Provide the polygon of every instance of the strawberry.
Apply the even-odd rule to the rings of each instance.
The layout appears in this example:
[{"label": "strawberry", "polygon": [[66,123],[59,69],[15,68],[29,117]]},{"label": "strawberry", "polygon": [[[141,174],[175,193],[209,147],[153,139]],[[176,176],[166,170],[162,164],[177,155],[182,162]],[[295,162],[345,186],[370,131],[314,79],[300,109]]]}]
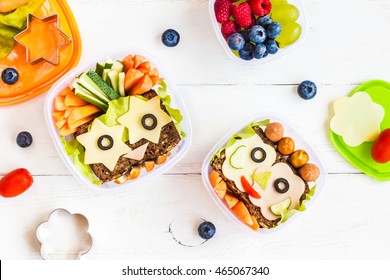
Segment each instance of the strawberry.
[{"label": "strawberry", "polygon": [[271,4],[270,0],[248,0],[248,2],[252,10],[253,14],[261,17],[269,14],[272,8],[272,4]]},{"label": "strawberry", "polygon": [[230,20],[222,23],[221,30],[223,37],[227,40],[228,38],[231,34],[239,32],[239,29],[237,25],[234,21],[230,21]]},{"label": "strawberry", "polygon": [[233,4],[231,8],[231,13],[238,25],[244,28],[248,28],[251,25],[252,21],[252,14],[250,6],[247,2],[244,2],[239,5],[238,6]]},{"label": "strawberry", "polygon": [[231,4],[232,3],[228,0],[216,0],[215,4],[214,5],[215,17],[216,15],[217,22],[221,23],[227,21],[229,18],[231,14],[230,8]]}]

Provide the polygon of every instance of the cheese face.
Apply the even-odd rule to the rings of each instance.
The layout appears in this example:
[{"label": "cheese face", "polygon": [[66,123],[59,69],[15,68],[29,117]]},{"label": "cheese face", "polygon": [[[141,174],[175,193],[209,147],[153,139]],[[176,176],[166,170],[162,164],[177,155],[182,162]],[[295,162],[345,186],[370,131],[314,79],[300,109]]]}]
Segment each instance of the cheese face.
[{"label": "cheese face", "polygon": [[[288,209],[295,209],[299,206],[300,202],[300,198],[305,191],[305,184],[303,180],[298,176],[294,174],[290,166],[285,163],[278,163],[271,167],[261,167],[256,170],[255,174],[260,174],[266,172],[271,174],[269,178],[265,188],[261,187],[255,180],[253,187],[256,191],[260,194],[261,198],[257,199],[250,196],[249,197],[252,203],[257,206],[261,208],[261,212],[264,217],[269,220],[274,220],[280,217],[275,215],[271,212],[270,207],[276,204],[289,198],[291,198],[291,203]],[[284,193],[277,192],[274,186],[275,181],[280,178],[286,179],[289,185],[288,191]]]},{"label": "cheese face", "polygon": [[[161,109],[160,104],[160,97],[156,96],[149,100],[143,100],[135,96],[130,96],[130,102],[129,111],[125,114],[118,118],[118,122],[123,125],[129,129],[129,141],[131,145],[137,142],[142,139],[145,139],[156,144],[158,144],[162,127],[171,122],[172,118],[165,112]],[[143,124],[143,118],[145,118],[145,123],[149,129],[145,128]],[[154,119],[154,121],[150,116],[151,114]]]},{"label": "cheese face", "polygon": [[[90,164],[101,163],[105,165],[110,171],[113,171],[119,158],[123,155],[131,152],[131,148],[122,142],[122,138],[124,131],[124,126],[120,125],[109,127],[105,125],[99,120],[95,119],[92,124],[90,131],[76,137],[77,141],[78,141],[84,146],[85,150],[85,155],[84,164]],[[98,141],[105,147],[110,149],[103,149],[99,146]],[[112,145],[111,149],[108,147]],[[112,140],[108,139],[111,137]]]},{"label": "cheese face", "polygon": [[373,102],[370,96],[365,92],[358,92],[350,97],[344,97],[337,99],[334,103],[334,108],[335,114],[330,123],[331,130],[342,137],[344,141],[348,146],[355,147],[360,145],[364,142],[372,142],[378,137],[381,131],[380,125],[384,117],[385,112],[382,106]]},{"label": "cheese face", "polygon": [[144,156],[146,151],[149,144],[150,143],[147,143],[139,147],[124,155],[124,157],[131,159],[138,160],[142,160]]},{"label": "cheese face", "polygon": [[[256,134],[249,138],[237,140],[232,146],[228,147],[225,151],[226,155],[226,159],[223,164],[222,171],[226,178],[233,181],[239,190],[244,191],[241,182],[241,177],[244,175],[248,182],[253,182],[251,175],[260,167],[269,167],[273,165],[276,159],[276,151],[271,145],[265,144],[259,136]],[[260,163],[253,161],[251,157],[252,150],[259,147],[262,148],[266,153],[264,161]]]}]

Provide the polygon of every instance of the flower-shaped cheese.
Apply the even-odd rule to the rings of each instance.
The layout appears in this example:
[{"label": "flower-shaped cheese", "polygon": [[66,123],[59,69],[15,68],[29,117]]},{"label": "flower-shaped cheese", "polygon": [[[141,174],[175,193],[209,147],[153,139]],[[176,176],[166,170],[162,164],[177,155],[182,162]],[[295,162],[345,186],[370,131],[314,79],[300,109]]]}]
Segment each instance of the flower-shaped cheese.
[{"label": "flower-shaped cheese", "polygon": [[[234,181],[235,185],[242,191],[245,191],[241,183],[241,177],[244,176],[248,181],[252,181],[251,176],[257,168],[264,166],[265,167],[272,166],[276,159],[276,153],[273,147],[264,143],[260,137],[256,133],[254,135],[248,138],[238,140],[231,146],[226,149],[226,159],[223,164],[222,169],[224,175],[230,180]],[[254,155],[258,160],[253,160]]]},{"label": "flower-shaped cheese", "polygon": [[350,97],[343,97],[336,100],[333,105],[335,114],[330,123],[331,130],[342,137],[344,141],[348,146],[355,147],[360,145],[364,142],[372,142],[378,137],[381,131],[380,129],[380,125],[384,117],[385,112],[382,106],[373,102],[370,96],[365,92],[358,92]]},{"label": "flower-shaped cheese", "polygon": [[113,171],[119,158],[123,155],[128,153],[132,151],[130,147],[125,144],[122,140],[122,138],[124,131],[124,126],[120,125],[109,127],[105,125],[99,120],[95,119],[91,127],[90,131],[81,135],[77,136],[77,140],[85,147],[85,156],[84,163],[87,164],[101,163],[105,165],[109,170]]},{"label": "flower-shaped cheese", "polygon": [[145,139],[151,142],[158,144],[162,127],[171,122],[172,118],[164,111],[161,109],[160,102],[160,97],[156,96],[149,100],[144,100],[138,97],[134,96],[130,96],[130,102],[129,111],[125,114],[118,118],[118,122],[126,126],[129,130],[129,140],[130,144],[133,144],[144,138]]},{"label": "flower-shaped cheese", "polygon": [[[295,209],[299,206],[300,198],[305,191],[305,183],[300,177],[294,174],[290,166],[285,163],[278,163],[271,167],[262,167],[258,168],[252,178],[254,178],[254,183],[253,188],[260,194],[261,198],[257,199],[250,196],[250,199],[253,204],[260,207],[262,215],[269,220],[274,220],[280,218],[271,211],[270,207],[289,198],[291,199],[291,203],[288,207],[288,210]],[[287,182],[288,186],[286,190],[286,183],[280,183],[280,185],[276,186],[278,179]],[[279,191],[275,188],[280,188],[284,190]],[[261,178],[267,178],[264,180]]]}]

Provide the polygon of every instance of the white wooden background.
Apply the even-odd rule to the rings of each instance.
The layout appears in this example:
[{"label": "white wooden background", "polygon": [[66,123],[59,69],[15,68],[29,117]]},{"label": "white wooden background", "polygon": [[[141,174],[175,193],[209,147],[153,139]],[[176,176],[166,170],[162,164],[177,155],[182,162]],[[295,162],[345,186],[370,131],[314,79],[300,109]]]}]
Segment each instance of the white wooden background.
[{"label": "white wooden background", "polygon": [[[280,60],[254,68],[243,67],[230,60],[218,42],[211,25],[207,0],[68,0],[78,22],[83,41],[82,63],[97,55],[132,46],[143,48],[157,56],[177,84],[188,107],[194,130],[193,145],[186,157],[166,174],[136,189],[124,193],[109,195],[96,193],[82,186],[70,174],[56,153],[44,123],[43,111],[44,95],[22,104],[0,109],[0,176],[18,167],[28,168],[34,176],[35,183],[25,194],[13,199],[0,198],[0,259],[40,259],[40,245],[35,236],[35,228],[55,209],[60,207],[84,214],[89,220],[94,246],[84,259],[316,259],[368,259],[389,258],[388,249],[390,245],[390,183],[380,183],[366,176],[348,164],[331,146],[328,129],[330,104],[334,99],[345,95],[359,84],[371,79],[390,79],[390,2],[386,0],[303,0],[308,20],[308,34],[302,45]],[[216,207],[203,186],[200,174],[201,163],[211,147],[241,120],[263,111],[274,111],[284,116],[305,133],[323,159],[329,172],[327,183],[320,197],[305,214],[279,234],[265,238],[254,238],[241,232]],[[178,245],[168,233],[168,226],[172,221],[178,240],[193,244],[199,242],[195,230],[201,218],[211,220],[217,226],[217,234],[213,239],[199,247],[189,248]],[[317,82],[318,94],[311,102],[300,99],[296,93],[297,84],[306,78]],[[181,35],[181,43],[175,48],[166,48],[160,41],[161,33],[168,28],[177,29]],[[15,144],[17,132],[29,130],[34,138],[33,147],[22,149]]]}]

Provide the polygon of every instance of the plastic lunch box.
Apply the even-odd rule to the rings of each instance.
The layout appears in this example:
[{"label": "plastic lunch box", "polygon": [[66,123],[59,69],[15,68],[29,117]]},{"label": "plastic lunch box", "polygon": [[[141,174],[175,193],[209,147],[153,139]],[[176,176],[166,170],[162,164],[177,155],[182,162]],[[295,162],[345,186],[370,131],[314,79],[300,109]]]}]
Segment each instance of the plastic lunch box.
[{"label": "plastic lunch box", "polygon": [[205,187],[211,198],[221,211],[232,221],[237,225],[237,227],[250,234],[257,236],[264,236],[271,235],[288,226],[295,219],[305,212],[299,212],[292,216],[285,222],[272,229],[263,229],[261,228],[257,231],[252,230],[249,226],[245,225],[227,206],[218,196],[213,189],[208,177],[211,171],[210,162],[213,156],[221,147],[225,146],[228,141],[235,133],[239,132],[251,123],[256,121],[260,121],[268,119],[272,122],[279,122],[284,126],[285,136],[289,136],[294,140],[296,149],[304,149],[308,154],[310,158],[309,162],[317,165],[320,170],[320,175],[314,185],[313,181],[308,184],[311,189],[316,184],[316,190],[314,196],[305,205],[308,212],[312,203],[319,195],[324,187],[327,173],[323,163],[318,155],[303,135],[286,120],[282,117],[274,113],[262,113],[243,121],[222,138],[210,151],[207,155],[202,166],[202,179]]},{"label": "plastic lunch box", "polygon": [[270,62],[283,56],[289,53],[295,48],[300,45],[302,41],[306,35],[307,27],[307,22],[306,17],[303,6],[300,0],[289,0],[288,2],[293,5],[297,7],[300,13],[299,17],[297,21],[302,27],[302,32],[300,38],[293,44],[284,48],[280,49],[276,54],[272,55],[268,55],[267,57],[260,59],[244,60],[238,57],[232,52],[223,36],[222,36],[220,24],[217,22],[214,11],[214,5],[217,0],[209,0],[209,10],[210,16],[214,30],[219,41],[225,51],[230,58],[236,62],[242,65],[248,65],[253,66]]},{"label": "plastic lunch box", "polygon": [[[142,50],[132,49],[112,53],[96,59],[91,60],[91,62],[77,67],[66,75],[53,86],[46,97],[44,108],[45,119],[51,137],[58,153],[67,167],[75,177],[79,179],[80,183],[94,190],[101,191],[121,191],[129,189],[130,186],[139,185],[144,181],[151,179],[165,172],[179,161],[186,153],[189,149],[192,137],[192,129],[187,109],[175,85],[170,81],[168,76],[164,70],[153,56]],[[126,183],[120,185],[113,182],[104,183],[100,187],[93,184],[74,166],[73,161],[66,153],[56,130],[52,116],[54,99],[60,92],[71,84],[75,77],[87,69],[94,69],[97,62],[104,61],[108,58],[117,59],[121,59],[130,54],[139,54],[143,56],[152,63],[153,66],[158,68],[161,77],[164,77],[168,87],[168,92],[172,99],[172,107],[179,109],[183,117],[181,125],[186,134],[178,146],[173,149],[171,154],[163,165],[156,165],[154,169],[147,174],[143,168],[140,176],[136,179],[127,181]]]}]

